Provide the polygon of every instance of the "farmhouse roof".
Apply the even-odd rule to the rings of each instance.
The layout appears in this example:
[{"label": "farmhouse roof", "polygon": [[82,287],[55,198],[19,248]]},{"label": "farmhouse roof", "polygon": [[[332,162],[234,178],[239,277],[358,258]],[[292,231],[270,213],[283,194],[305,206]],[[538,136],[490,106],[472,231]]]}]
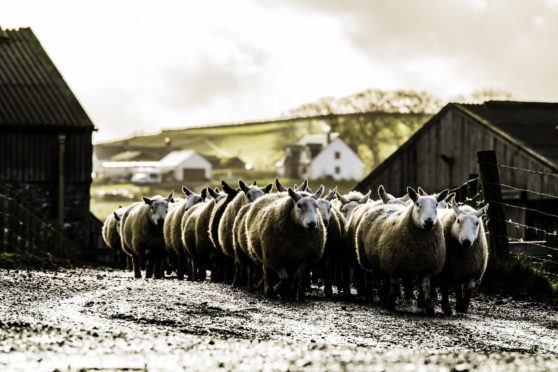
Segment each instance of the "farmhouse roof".
[{"label": "farmhouse roof", "polygon": [[461,108],[482,118],[515,139],[522,144],[557,164],[558,164],[558,103],[530,102],[502,101],[488,101],[482,104],[460,104]]},{"label": "farmhouse roof", "polygon": [[98,159],[102,161],[158,161],[173,151],[181,150],[177,148],[165,146],[129,146],[120,144],[116,145],[107,145],[101,144],[94,146],[94,152]]},{"label": "farmhouse roof", "polygon": [[328,144],[328,143],[339,137],[339,133],[335,132],[331,132],[333,133],[329,133],[329,141],[328,138],[328,133],[308,134],[301,138],[298,142],[298,144],[303,145],[310,145],[308,144],[320,145],[325,148]]},{"label": "farmhouse roof", "polygon": [[[181,151],[174,151],[168,154],[160,160],[160,164],[163,166],[175,167],[192,156],[196,154],[196,152],[192,150],[183,150]],[[210,164],[206,159],[202,157],[204,161]]]},{"label": "farmhouse roof", "polygon": [[15,127],[50,129],[71,129],[94,130],[94,125],[58,70],[41,45],[39,41],[30,28],[10,29],[0,29],[0,128]]}]

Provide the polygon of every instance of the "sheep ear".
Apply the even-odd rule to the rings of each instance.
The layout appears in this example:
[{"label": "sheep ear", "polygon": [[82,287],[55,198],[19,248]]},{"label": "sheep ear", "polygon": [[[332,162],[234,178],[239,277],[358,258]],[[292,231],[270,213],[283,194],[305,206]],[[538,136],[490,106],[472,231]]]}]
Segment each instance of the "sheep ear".
[{"label": "sheep ear", "polygon": [[480,217],[486,214],[489,206],[488,202],[487,204],[475,212],[476,216],[479,217]]},{"label": "sheep ear", "polygon": [[120,218],[116,212],[113,212],[114,216],[116,221],[120,221],[121,217]]},{"label": "sheep ear", "polygon": [[256,181],[253,181],[253,186],[256,186],[257,185]]},{"label": "sheep ear", "polygon": [[451,204],[454,211],[456,215],[458,215],[462,213],[461,209],[460,209],[458,204],[455,199],[455,197],[454,196],[451,200]]},{"label": "sheep ear", "polygon": [[185,196],[189,196],[193,194],[194,193],[185,186],[182,186],[182,190],[185,195]]},{"label": "sheep ear", "polygon": [[419,186],[417,190],[418,191],[418,195],[423,196],[428,196],[428,194]]},{"label": "sheep ear", "polygon": [[447,202],[448,202],[452,199],[455,198],[456,194],[457,193],[453,192],[449,194],[448,194],[444,200]]},{"label": "sheep ear", "polygon": [[360,204],[364,204],[368,202],[371,194],[371,190],[370,190],[357,202]]},{"label": "sheep ear", "polygon": [[152,200],[148,198],[144,197],[143,198],[143,202],[144,200],[145,204],[150,205],[152,204]]},{"label": "sheep ear", "polygon": [[306,190],[306,192],[311,193],[313,193],[312,189],[309,187],[307,187]]},{"label": "sheep ear", "polygon": [[282,184],[280,182],[277,177],[276,179],[275,177],[275,185],[278,191],[281,192],[285,192],[289,189]]},{"label": "sheep ear", "polygon": [[207,197],[208,188],[203,188],[200,194],[200,195],[202,199],[202,201],[206,201],[205,200]]},{"label": "sheep ear", "polygon": [[295,203],[299,201],[302,197],[302,196],[292,189],[290,188],[288,188],[288,193],[291,198],[295,201]]},{"label": "sheep ear", "polygon": [[408,202],[406,201],[410,200],[410,198],[408,194],[406,194],[402,196],[397,199],[404,202]]},{"label": "sheep ear", "polygon": [[306,191],[308,186],[308,180],[306,177],[305,179],[301,185],[299,186],[295,186],[295,190],[298,191]]},{"label": "sheep ear", "polygon": [[335,190],[335,194],[338,200],[340,200],[340,202],[344,205],[350,202],[350,200],[349,200],[342,195],[340,194],[336,191]]},{"label": "sheep ear", "polygon": [[228,194],[234,194],[235,192],[235,190],[228,185],[225,181],[222,181],[223,190]]},{"label": "sheep ear", "polygon": [[239,188],[245,193],[246,193],[251,190],[249,188],[242,180],[243,179],[239,179],[238,182]]},{"label": "sheep ear", "polygon": [[384,204],[391,200],[390,195],[386,192],[384,187],[382,186],[384,185],[380,185],[378,188],[378,194],[380,198]]},{"label": "sheep ear", "polygon": [[444,190],[438,194],[436,196],[437,201],[439,202],[445,199],[449,192],[449,191],[450,190],[446,189]]},{"label": "sheep ear", "polygon": [[169,202],[173,203],[174,201],[173,197],[174,193],[174,191],[171,191],[167,197],[166,200]]},{"label": "sheep ear", "polygon": [[259,189],[262,191],[266,194],[267,194],[272,190],[273,186],[273,184],[271,183],[267,185],[264,187]]},{"label": "sheep ear", "polygon": [[218,191],[216,191],[210,187],[207,189],[210,196],[214,199],[218,196],[217,195]]},{"label": "sheep ear", "polygon": [[415,203],[419,196],[415,190],[411,187],[407,187],[407,193],[409,196],[412,201],[413,199],[413,203],[414,201]]},{"label": "sheep ear", "polygon": [[315,199],[319,199],[319,198],[323,193],[325,189],[326,188],[322,185],[321,184],[319,188],[316,192],[312,197]]},{"label": "sheep ear", "polygon": [[215,193],[219,193],[220,191],[221,190],[217,187],[215,187],[214,190]]},{"label": "sheep ear", "polygon": [[330,201],[334,199],[335,199],[337,190],[337,186],[325,196],[324,199]]}]

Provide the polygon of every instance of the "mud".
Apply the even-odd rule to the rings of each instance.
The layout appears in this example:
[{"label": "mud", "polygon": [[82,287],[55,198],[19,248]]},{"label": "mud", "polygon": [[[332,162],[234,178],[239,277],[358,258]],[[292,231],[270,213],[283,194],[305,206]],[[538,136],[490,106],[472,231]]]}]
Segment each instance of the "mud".
[{"label": "mud", "polygon": [[410,303],[396,313],[390,313],[372,305],[339,299],[327,300],[316,289],[303,304],[269,299],[221,284],[182,282],[169,278],[162,280],[133,280],[131,272],[85,269],[66,269],[59,271],[0,271],[0,370],[78,370],[82,369],[177,370],[181,368],[191,370],[360,370],[373,371],[396,370],[457,371],[473,370],[530,371],[558,370],[558,310],[547,304],[481,295],[477,295],[468,314],[447,317],[438,312],[433,318],[424,316]]}]

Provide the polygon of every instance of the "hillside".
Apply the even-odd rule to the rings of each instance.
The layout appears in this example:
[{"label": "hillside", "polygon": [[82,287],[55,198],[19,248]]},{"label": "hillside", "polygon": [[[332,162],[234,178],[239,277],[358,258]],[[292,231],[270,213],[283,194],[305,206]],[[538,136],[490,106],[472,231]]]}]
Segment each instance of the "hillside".
[{"label": "hillside", "polygon": [[223,157],[238,156],[245,162],[251,164],[261,170],[273,170],[276,162],[282,157],[286,145],[295,143],[305,134],[322,133],[328,130],[339,131],[343,139],[350,145],[357,149],[359,156],[365,161],[368,171],[388,156],[431,116],[426,114],[373,113],[336,115],[283,119],[266,121],[174,130],[164,130],[155,135],[139,136],[120,141],[97,145],[97,146],[122,144],[126,141],[131,146],[163,146],[166,138],[169,138],[173,146],[185,149],[192,149],[202,154]]}]

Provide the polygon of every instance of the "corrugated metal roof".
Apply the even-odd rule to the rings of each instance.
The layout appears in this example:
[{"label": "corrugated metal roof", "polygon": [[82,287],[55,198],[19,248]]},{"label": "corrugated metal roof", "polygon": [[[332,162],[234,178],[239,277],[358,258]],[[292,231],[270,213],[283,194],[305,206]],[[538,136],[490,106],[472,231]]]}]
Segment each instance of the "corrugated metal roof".
[{"label": "corrugated metal roof", "polygon": [[93,129],[94,125],[77,99],[74,95],[30,28],[22,28],[15,30],[4,30],[0,29],[0,127],[40,126],[42,128],[88,128]]},{"label": "corrugated metal roof", "polygon": [[530,102],[500,101],[488,101],[481,104],[462,104],[460,105],[488,121],[496,127],[538,153],[556,163],[558,163],[558,103]]}]

